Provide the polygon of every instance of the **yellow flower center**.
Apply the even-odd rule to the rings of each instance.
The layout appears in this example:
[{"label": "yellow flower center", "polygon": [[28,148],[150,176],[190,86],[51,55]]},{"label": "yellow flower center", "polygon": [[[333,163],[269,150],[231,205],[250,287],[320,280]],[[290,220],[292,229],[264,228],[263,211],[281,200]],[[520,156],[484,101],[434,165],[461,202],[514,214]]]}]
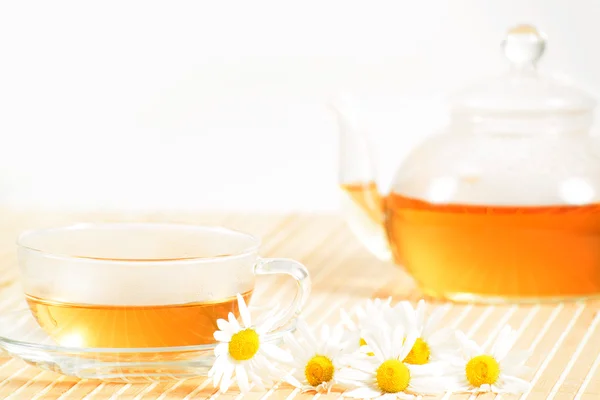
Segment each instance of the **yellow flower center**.
[{"label": "yellow flower center", "polygon": [[401,361],[392,359],[384,362],[376,369],[376,379],[378,386],[382,392],[389,393],[396,393],[404,391],[408,387],[410,380],[410,372],[407,366]]},{"label": "yellow flower center", "polygon": [[249,329],[242,330],[232,335],[228,349],[232,358],[238,361],[250,360],[257,352],[259,348],[259,336],[253,329],[247,328]]},{"label": "yellow flower center", "polygon": [[325,382],[329,382],[333,378],[334,372],[334,366],[329,358],[321,355],[316,355],[307,362],[305,369],[305,376],[309,384],[314,387],[319,385]]},{"label": "yellow flower center", "polygon": [[481,355],[473,358],[467,363],[465,370],[467,379],[472,386],[478,387],[484,384],[494,384],[498,379],[500,372],[500,367],[496,359],[488,355]]},{"label": "yellow flower center", "polygon": [[428,344],[421,338],[417,338],[411,350],[404,360],[405,363],[409,364],[413,364],[422,365],[428,363],[431,355],[430,349]]}]

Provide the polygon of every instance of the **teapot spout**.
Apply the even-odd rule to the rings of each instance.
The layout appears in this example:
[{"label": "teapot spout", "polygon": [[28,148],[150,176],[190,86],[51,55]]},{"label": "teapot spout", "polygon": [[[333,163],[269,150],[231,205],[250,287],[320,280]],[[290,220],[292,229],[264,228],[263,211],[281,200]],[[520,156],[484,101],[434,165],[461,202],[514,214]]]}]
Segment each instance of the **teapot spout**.
[{"label": "teapot spout", "polygon": [[341,201],[342,210],[350,228],[357,238],[377,257],[382,260],[390,260],[391,256],[384,225],[384,200],[378,190],[376,183],[376,175],[367,135],[358,120],[358,114],[348,98],[343,98],[331,105],[337,117],[340,136],[339,167],[339,184],[342,192]]}]

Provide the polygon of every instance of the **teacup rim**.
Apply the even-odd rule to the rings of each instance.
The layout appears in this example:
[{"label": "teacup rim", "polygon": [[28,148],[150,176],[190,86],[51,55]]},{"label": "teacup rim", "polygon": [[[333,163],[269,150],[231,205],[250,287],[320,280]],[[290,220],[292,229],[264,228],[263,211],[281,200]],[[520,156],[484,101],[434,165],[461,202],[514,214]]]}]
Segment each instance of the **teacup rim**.
[{"label": "teacup rim", "polygon": [[[214,262],[244,257],[257,252],[261,245],[261,240],[256,236],[247,232],[219,225],[209,225],[193,224],[178,222],[84,222],[64,225],[60,225],[43,228],[31,229],[24,231],[18,236],[16,244],[19,248],[31,252],[37,253],[50,258],[69,260],[79,260],[89,262],[96,262],[104,264],[117,264],[121,265],[132,264],[160,264],[167,263],[171,264],[175,263],[180,264]],[[41,234],[53,231],[84,229],[98,226],[103,227],[124,227],[128,226],[135,227],[183,227],[206,231],[223,232],[243,236],[251,240],[253,244],[239,251],[225,254],[179,258],[144,259],[96,257],[82,255],[64,254],[43,250],[38,248],[26,245],[22,242],[28,237],[35,234]]]}]

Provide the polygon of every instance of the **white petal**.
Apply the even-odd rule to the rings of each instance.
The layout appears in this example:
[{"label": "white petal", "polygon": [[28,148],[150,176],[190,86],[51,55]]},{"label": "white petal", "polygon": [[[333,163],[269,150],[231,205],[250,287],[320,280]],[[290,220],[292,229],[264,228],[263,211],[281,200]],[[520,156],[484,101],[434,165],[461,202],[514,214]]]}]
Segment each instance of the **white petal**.
[{"label": "white petal", "polygon": [[429,341],[429,337],[436,332],[440,322],[444,315],[446,315],[451,307],[450,303],[445,305],[438,307],[432,312],[424,326],[422,332],[422,337]]},{"label": "white petal", "polygon": [[430,346],[435,346],[444,345],[448,346],[453,349],[457,348],[456,340],[453,329],[449,328],[443,328],[434,332],[428,337],[422,336]]},{"label": "white petal", "polygon": [[349,356],[348,359],[350,366],[356,369],[367,370],[369,371],[373,370],[373,372],[380,363],[376,357],[366,355],[361,352],[357,352]]},{"label": "white petal", "polygon": [[369,399],[381,396],[382,394],[381,392],[369,387],[362,387],[343,393],[344,397],[348,397],[362,399]]},{"label": "white petal", "polygon": [[501,368],[503,372],[507,375],[518,377],[527,376],[532,373],[533,369],[533,368],[530,367],[525,365],[515,365],[508,367],[503,367],[501,364]]},{"label": "white petal", "polygon": [[280,319],[276,318],[268,318],[264,320],[263,320],[260,325],[259,324],[256,328],[257,333],[261,334],[265,334],[269,332],[273,327],[275,323]]},{"label": "white petal", "polygon": [[[259,326],[263,324],[266,320],[278,321],[287,310],[284,310],[279,306],[270,309],[259,314],[254,322],[254,326]],[[251,310],[255,307],[249,306],[248,307],[250,311],[250,315],[253,315]],[[268,307],[260,307],[265,309]]]},{"label": "white petal", "polygon": [[360,335],[356,332],[345,332],[344,335],[343,341],[341,344],[342,348],[342,352],[349,355],[358,352],[360,349]]},{"label": "white petal", "polygon": [[366,313],[363,308],[360,305],[355,307],[354,313],[359,321],[366,317]]},{"label": "white petal", "polygon": [[329,340],[330,338],[330,329],[328,325],[327,324],[323,324],[320,330],[320,334],[318,339],[318,343],[319,345],[317,349],[319,354],[326,354],[327,349]]},{"label": "white petal", "polygon": [[380,338],[381,338],[378,343],[380,348],[382,352],[387,359],[392,352],[392,327],[388,324],[384,324],[379,327],[381,333]]},{"label": "white petal", "polygon": [[213,387],[217,387],[219,383],[223,373],[224,369],[224,365],[227,361],[227,358],[222,356],[223,357],[217,357],[213,365],[209,371],[208,376],[213,378]]},{"label": "white petal", "polygon": [[[358,349],[359,342],[360,340],[359,336],[351,335],[354,337],[347,336],[342,325],[338,324],[333,327],[331,332],[330,337],[326,344],[324,356],[325,355],[333,359],[337,358],[339,354],[344,352],[344,349]],[[341,340],[346,336],[346,340],[350,339],[354,339],[353,343],[346,342]],[[348,350],[345,351],[348,353]]]},{"label": "white petal", "polygon": [[410,382],[410,387],[411,391],[422,394],[436,394],[443,393],[450,389],[451,385],[449,380],[439,377],[411,377]]},{"label": "white petal", "polygon": [[300,319],[297,323],[297,329],[301,336],[309,343],[312,348],[316,348],[317,346],[317,342],[312,332],[304,320]]},{"label": "white petal", "polygon": [[300,340],[293,335],[290,331],[283,336],[283,342],[292,352],[294,354],[300,355],[308,352],[306,340]]},{"label": "white petal", "polygon": [[337,324],[333,327],[331,335],[331,341],[334,342],[340,342],[344,336],[345,333],[343,325],[339,324]]},{"label": "white petal", "polygon": [[293,376],[289,375],[287,375],[283,380],[293,386],[297,388],[302,388],[303,386],[301,382],[298,379]]},{"label": "white petal", "polygon": [[[433,375],[448,375],[445,373],[454,367],[446,360],[439,360],[437,361],[430,361],[429,363],[422,365],[417,365],[414,367],[421,368],[427,367],[429,370],[426,374]],[[462,364],[462,371],[464,371],[464,367],[466,367],[466,363],[463,359]]]},{"label": "white petal", "polygon": [[260,346],[260,351],[264,352],[268,357],[276,361],[284,363],[289,363],[293,361],[291,354],[285,351],[273,344],[269,343],[265,343]]},{"label": "white petal", "polygon": [[460,373],[459,371],[458,374],[452,374],[452,376],[448,373],[449,376],[444,378],[444,383],[443,383],[446,387],[445,391],[460,392],[464,392],[469,390],[470,384],[466,379],[466,376],[462,377],[459,377]]},{"label": "white petal", "polygon": [[215,362],[209,370],[207,376],[210,378],[212,378],[216,372],[217,368],[216,369],[217,363],[217,362],[219,359],[217,358]]},{"label": "white petal", "polygon": [[323,348],[323,352],[321,354],[327,357],[333,361],[339,357],[342,350],[343,350],[341,346],[340,345],[335,343],[327,342]]},{"label": "white petal", "polygon": [[442,361],[447,363],[447,365],[445,369],[450,372],[460,371],[464,371],[465,367],[466,367],[467,361],[461,357],[455,356]]},{"label": "white petal", "polygon": [[392,336],[392,353],[393,355],[397,355],[401,353],[403,348],[404,340],[404,330],[401,326],[397,326],[394,330]]},{"label": "white petal", "polygon": [[516,331],[512,330],[510,326],[505,326],[501,331],[496,339],[491,351],[492,355],[498,360],[502,360],[506,356],[508,352],[512,347],[517,338]]},{"label": "white petal", "polygon": [[335,374],[336,381],[337,380],[349,383],[358,383],[358,382],[362,383],[372,381],[374,377],[373,373],[371,373],[349,368],[343,368]]},{"label": "white petal", "polygon": [[462,331],[455,331],[455,335],[461,347],[461,351],[465,358],[470,359],[474,357],[483,353],[482,349],[473,341],[467,338]]},{"label": "white petal", "polygon": [[305,379],[304,370],[301,368],[296,368],[289,372],[287,376],[293,376],[296,380],[301,381]]},{"label": "white petal", "polygon": [[510,325],[505,325],[500,331],[497,335],[495,339],[495,342],[508,340],[517,332],[513,330]]},{"label": "white petal", "polygon": [[235,367],[236,366],[232,363],[229,362],[225,364],[222,379],[221,379],[219,387],[221,392],[224,393],[228,390],[231,384],[233,372],[234,372]]},{"label": "white petal", "polygon": [[219,343],[215,348],[214,352],[217,357],[226,355],[228,352],[228,344],[226,343]]},{"label": "white petal", "polygon": [[416,316],[416,326],[419,331],[419,333],[421,333],[424,327],[425,319],[425,313],[427,305],[423,299],[420,299],[418,303],[416,309],[415,318]]},{"label": "white petal", "polygon": [[250,379],[258,390],[264,391],[265,390],[263,381],[262,381],[261,377],[256,374],[252,369],[251,369],[247,371],[247,372]]},{"label": "white petal", "polygon": [[231,335],[228,335],[226,332],[222,331],[218,330],[220,331],[215,331],[213,334],[214,339],[220,342],[229,342],[231,339]]},{"label": "white petal", "polygon": [[512,351],[506,355],[503,359],[497,361],[501,361],[501,366],[502,364],[503,369],[509,369],[523,365],[529,358],[532,352],[526,351]]},{"label": "white petal", "polygon": [[403,312],[403,315],[405,319],[407,327],[411,328],[415,328],[417,327],[417,323],[416,319],[415,310],[410,303],[411,302],[405,301],[401,301],[398,305]]},{"label": "white petal", "polygon": [[290,351],[293,357],[294,361],[298,362],[306,358],[310,358],[310,353],[307,352],[309,351],[304,340],[302,344],[293,337],[292,334],[289,333],[284,336],[284,342],[287,347]]},{"label": "white petal", "polygon": [[416,340],[418,337],[418,333],[416,330],[412,330],[414,331],[409,332],[403,345],[401,350],[397,355],[399,360],[404,360],[411,350],[414,345]]},{"label": "white petal", "polygon": [[330,333],[330,329],[328,325],[327,324],[323,324],[321,328],[321,338],[320,336],[321,341],[326,341],[329,339]]},{"label": "white petal", "polygon": [[217,325],[220,330],[225,332],[231,335],[233,335],[233,329],[226,319],[218,319],[217,321]]},{"label": "white petal", "polygon": [[212,376],[213,387],[218,387],[220,382],[223,375],[224,369],[222,368],[218,370],[215,370],[213,377]]},{"label": "white petal", "polygon": [[241,329],[239,322],[237,320],[232,312],[231,311],[228,315],[228,320],[232,329],[232,332],[238,333]]},{"label": "white petal", "polygon": [[501,378],[502,384],[502,391],[504,392],[516,394],[518,393],[522,393],[526,391],[530,388],[531,384],[526,380],[511,376],[504,376]]},{"label": "white petal", "polygon": [[330,385],[331,382],[324,382],[320,384],[314,389],[319,393],[329,393],[333,385],[332,384]]},{"label": "white petal", "polygon": [[446,369],[446,364],[442,363],[428,363],[423,365],[405,364],[409,369],[411,376],[416,378],[429,377],[435,377],[442,374]]},{"label": "white petal", "polygon": [[482,392],[492,392],[493,390],[493,389],[492,385],[488,384],[483,384],[479,387],[479,391]]},{"label": "white petal", "polygon": [[349,364],[352,369],[368,373],[374,375],[377,368],[381,363],[381,362],[377,360],[372,360],[375,358],[370,356],[364,356],[369,358],[371,360],[364,360],[356,358]]},{"label": "white petal", "polygon": [[343,307],[340,311],[340,318],[341,322],[345,325],[347,329],[352,330],[353,330],[357,329],[356,325],[352,319],[345,310]]},{"label": "white petal", "polygon": [[243,325],[244,323],[245,328],[250,328],[252,324],[251,320],[251,316],[248,308],[242,296],[238,293],[237,296],[239,312],[242,319]]},{"label": "white petal", "polygon": [[377,336],[382,336],[380,335],[376,335],[372,332],[367,331],[363,333],[363,336],[368,345],[374,354],[378,359],[382,361],[385,360],[385,356],[380,346],[379,347],[379,342],[384,341],[380,339],[379,338],[379,341]]},{"label": "white petal", "polygon": [[273,378],[279,379],[285,375],[283,371],[275,367],[273,363],[268,361],[264,354],[261,352],[257,353],[252,360],[253,367],[251,368],[256,371],[260,374],[261,379],[266,383],[270,383]]},{"label": "white petal", "polygon": [[247,393],[250,389],[249,381],[248,380],[248,376],[245,368],[243,364],[239,364],[235,366],[236,379],[241,392],[243,393]]}]

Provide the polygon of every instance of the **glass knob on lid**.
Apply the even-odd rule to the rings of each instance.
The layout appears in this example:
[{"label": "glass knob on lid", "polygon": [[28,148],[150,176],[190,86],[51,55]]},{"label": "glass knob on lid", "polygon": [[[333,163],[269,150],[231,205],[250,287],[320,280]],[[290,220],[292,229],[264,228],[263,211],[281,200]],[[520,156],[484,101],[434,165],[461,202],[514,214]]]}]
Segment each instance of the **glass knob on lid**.
[{"label": "glass knob on lid", "polygon": [[474,84],[454,94],[450,99],[451,113],[460,120],[478,121],[487,117],[512,119],[510,126],[503,125],[503,130],[520,130],[526,128],[525,123],[529,124],[529,128],[540,129],[533,126],[543,118],[546,125],[551,118],[551,130],[572,129],[578,130],[588,128],[591,123],[592,112],[595,106],[595,99],[589,94],[568,82],[539,74],[536,68],[546,49],[546,37],[532,25],[519,25],[509,30],[502,43],[502,50],[510,65],[510,69],[506,74]]},{"label": "glass knob on lid", "polygon": [[542,56],[544,52],[546,43],[544,36],[532,26],[528,25],[519,25],[509,30],[506,37],[502,43],[503,50],[506,57],[510,62],[514,69],[520,69],[525,70],[535,68],[535,65]]}]

